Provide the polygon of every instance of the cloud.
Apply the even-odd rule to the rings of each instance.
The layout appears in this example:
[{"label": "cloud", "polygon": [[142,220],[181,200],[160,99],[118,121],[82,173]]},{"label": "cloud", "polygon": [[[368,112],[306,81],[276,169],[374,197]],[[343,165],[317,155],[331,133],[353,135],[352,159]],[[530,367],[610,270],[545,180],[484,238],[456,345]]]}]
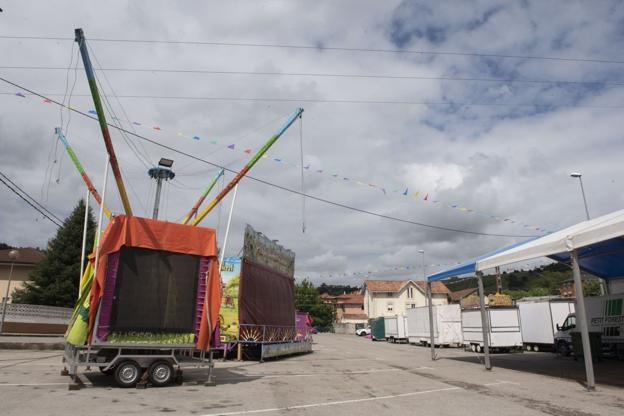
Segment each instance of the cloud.
[{"label": "cloud", "polygon": [[[73,37],[74,27],[84,28],[96,67],[290,73],[387,75],[422,79],[361,77],[98,71],[102,90],[119,118],[140,121],[144,126],[124,125],[153,140],[156,145],[110,130],[133,206],[138,215],[151,215],[155,184],[147,177],[147,168],[161,157],[173,158],[176,179],[165,185],[161,208],[162,218],[175,222],[186,213],[218,168],[159,146],[165,145],[238,171],[249,157],[238,149],[258,149],[299,105],[305,108],[302,125],[296,122],[268,152],[273,157],[300,164],[300,135],[303,139],[306,192],[323,199],[406,220],[482,233],[529,236],[536,232],[521,224],[532,224],[556,230],[585,218],[578,183],[568,176],[570,171],[582,171],[591,215],[596,216],[623,207],[621,119],[622,92],[619,66],[603,62],[530,59],[526,56],[620,60],[624,11],[616,3],[476,1],[438,4],[417,1],[361,2],[234,2],[215,4],[196,1],[179,8],[160,1],[135,1],[116,6],[21,1],[2,13],[3,35]],[[297,252],[297,275],[321,276],[419,263],[418,250],[425,249],[428,264],[451,264],[522,239],[450,232],[393,221],[309,199],[246,178],[240,184],[226,253],[235,256],[242,246],[243,226],[247,223]],[[17,97],[15,88],[2,84],[0,99],[0,169],[60,217],[68,215],[84,191],[80,178],[52,134],[61,121],[59,109],[33,97]],[[0,199],[1,239],[11,244],[44,246],[55,228],[4,187]],[[94,108],[80,64],[76,71],[0,69],[2,76],[41,92],[72,96],[72,105],[84,110]],[[5,66],[67,67],[79,57],[72,41],[1,39]],[[62,123],[68,138],[96,186],[102,191],[105,151],[97,122],[64,112]],[[301,168],[263,159],[250,171],[253,176],[296,191],[301,190]],[[313,49],[162,43],[101,42],[95,38],[158,39],[277,45],[313,45]],[[221,246],[231,200],[230,195],[201,224],[217,228]],[[123,211],[112,178],[107,185],[107,203],[114,212]],[[405,188],[430,194],[439,204],[401,195]],[[447,51],[443,54],[373,52],[372,50]],[[362,277],[342,277],[326,282],[358,284]],[[406,270],[383,277],[406,278]],[[292,101],[264,101],[260,98],[278,98]],[[380,101],[367,105],[348,101]],[[492,215],[517,221],[492,220]],[[336,50],[323,48],[357,48],[361,50]],[[463,212],[448,205],[471,209]],[[226,148],[235,142],[236,152]]]}]

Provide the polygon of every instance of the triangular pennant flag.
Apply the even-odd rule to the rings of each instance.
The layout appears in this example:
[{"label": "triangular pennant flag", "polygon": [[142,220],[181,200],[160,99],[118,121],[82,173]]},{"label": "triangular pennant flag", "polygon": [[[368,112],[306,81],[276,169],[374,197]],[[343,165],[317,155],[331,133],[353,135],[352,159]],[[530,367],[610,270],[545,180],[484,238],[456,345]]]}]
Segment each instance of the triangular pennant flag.
[{"label": "triangular pennant flag", "polygon": [[251,149],[246,149],[245,148],[244,153],[249,154],[251,153]]},{"label": "triangular pennant flag", "polygon": [[234,150],[235,148],[235,144],[231,144],[226,147],[229,149]]},{"label": "triangular pennant flag", "polygon": [[386,192],[385,188],[382,188],[383,193],[386,194]]},{"label": "triangular pennant flag", "polygon": [[138,126],[141,126],[141,123],[134,121],[136,122],[131,123]]},{"label": "triangular pennant flag", "polygon": [[97,115],[97,114],[96,110],[92,109],[91,109],[87,112],[91,114]]},{"label": "triangular pennant flag", "polygon": [[51,104],[52,103],[51,100],[50,100],[46,98],[44,100],[43,98],[43,103]]},{"label": "triangular pennant flag", "polygon": [[414,199],[418,199],[417,198],[420,193],[418,190],[417,192],[412,195],[413,200]]},{"label": "triangular pennant flag", "polygon": [[428,192],[425,197],[423,199],[424,201],[428,201]]},{"label": "triangular pennant flag", "polygon": [[303,167],[304,169],[309,170],[310,169],[310,165],[308,163],[308,165]]},{"label": "triangular pennant flag", "polygon": [[408,189],[407,187],[403,193],[404,196],[407,196],[408,190]]},{"label": "triangular pennant flag", "polygon": [[157,131],[161,131],[161,128],[159,126],[155,126],[154,125],[153,130]]},{"label": "triangular pennant flag", "polygon": [[23,93],[19,92],[18,92],[14,95],[24,98],[26,97]]},{"label": "triangular pennant flag", "polygon": [[199,141],[200,139],[200,137],[196,136],[194,136],[193,139]]},{"label": "triangular pennant flag", "polygon": [[278,162],[278,163],[282,161],[282,160],[278,158],[274,158],[274,161]]}]

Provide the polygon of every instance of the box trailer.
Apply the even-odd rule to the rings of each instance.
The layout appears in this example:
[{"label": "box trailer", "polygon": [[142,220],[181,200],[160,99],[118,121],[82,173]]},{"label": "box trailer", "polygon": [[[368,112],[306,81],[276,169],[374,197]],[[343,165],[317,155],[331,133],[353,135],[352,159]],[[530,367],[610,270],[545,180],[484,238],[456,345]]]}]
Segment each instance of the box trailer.
[{"label": "box trailer", "polygon": [[[489,330],[487,334],[491,351],[508,351],[523,348],[520,320],[518,308],[514,306],[488,306],[485,311]],[[481,352],[484,346],[481,317],[481,313],[480,309],[462,309],[461,314],[463,342],[465,347],[477,352]]]},{"label": "box trailer", "polygon": [[398,342],[408,342],[408,324],[406,316],[396,315],[392,317],[384,317],[385,337],[386,341],[395,343]]},{"label": "box trailer", "polygon": [[570,299],[539,297],[537,298],[525,298],[517,301],[517,305],[519,310],[522,336],[523,342],[525,349],[529,351],[554,350],[555,346],[555,335],[557,331],[557,325],[561,325],[569,314],[575,312],[574,301]]},{"label": "box trailer", "polygon": [[[460,305],[456,304],[449,305],[433,305],[434,346],[458,346],[463,345],[463,341],[461,315]],[[408,309],[407,313],[408,325],[408,338],[410,343],[428,345],[430,342],[429,307],[425,306],[416,308]]]},{"label": "box trailer", "polygon": [[[602,342],[602,351],[612,354],[620,358],[624,358],[624,294],[615,294],[595,297],[586,297],[585,302],[588,325],[588,331],[592,334],[599,334]],[[558,330],[555,335],[555,345],[558,352],[563,355],[569,355],[572,351],[572,337],[571,333],[577,331],[576,320],[576,315],[571,312],[562,324],[558,326]]]},{"label": "box trailer", "polygon": [[384,317],[375,318],[369,319],[369,324],[371,331],[371,337],[372,341],[376,341],[385,339],[385,321]]}]

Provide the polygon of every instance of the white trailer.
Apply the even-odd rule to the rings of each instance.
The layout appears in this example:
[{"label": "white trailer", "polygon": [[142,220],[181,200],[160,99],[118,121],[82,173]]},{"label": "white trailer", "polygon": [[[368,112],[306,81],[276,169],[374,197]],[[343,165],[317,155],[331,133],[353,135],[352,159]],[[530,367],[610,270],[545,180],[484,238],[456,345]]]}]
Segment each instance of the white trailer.
[{"label": "white trailer", "polygon": [[[434,346],[458,346],[463,345],[461,314],[460,304],[452,304],[450,305],[433,305]],[[429,307],[427,306],[408,309],[407,314],[408,324],[408,338],[410,343],[426,345],[430,344]]]},{"label": "white trailer", "polygon": [[574,301],[569,299],[542,297],[536,297],[534,298],[526,298],[516,301],[519,308],[522,338],[525,349],[529,351],[554,350],[555,346],[555,335],[557,331],[557,325],[562,325],[569,313],[574,313],[575,309]]},{"label": "white trailer", "polygon": [[[514,306],[503,306],[492,307],[488,306],[485,311],[489,329],[488,334],[489,346],[492,351],[506,351],[523,348],[523,345],[518,308]],[[462,309],[461,314],[463,339],[463,343],[465,347],[477,352],[482,352],[484,345],[480,309]]]},{"label": "white trailer", "polygon": [[408,327],[407,316],[402,316],[396,315],[391,317],[384,317],[385,335],[386,341],[395,343],[404,341],[407,342],[408,338]]}]

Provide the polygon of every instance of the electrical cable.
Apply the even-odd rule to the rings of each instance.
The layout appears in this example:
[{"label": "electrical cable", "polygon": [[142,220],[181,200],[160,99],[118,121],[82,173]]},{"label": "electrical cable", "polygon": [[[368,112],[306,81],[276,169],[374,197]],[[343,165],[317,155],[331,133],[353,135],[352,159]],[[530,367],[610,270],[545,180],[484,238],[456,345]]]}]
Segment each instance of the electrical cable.
[{"label": "electrical cable", "polygon": [[[18,196],[38,212],[44,217],[60,228],[62,225],[62,221],[59,223],[45,212],[37,207],[17,191],[8,184],[4,179],[0,178],[0,182],[1,182],[10,190]],[[31,199],[33,198],[24,192],[19,188],[18,189],[26,195]],[[47,209],[43,208],[48,212]],[[2,175],[3,176],[6,178],[6,176]]]},{"label": "electrical cable", "polygon": [[[466,77],[436,76],[400,75],[368,74],[329,73],[321,72],[288,72],[266,71],[245,71],[223,70],[191,69],[147,68],[99,68],[103,71],[116,72],[155,73],[191,74],[226,75],[261,76],[313,77],[320,78],[342,78],[365,79],[409,80],[418,81],[438,81],[471,82],[510,83],[521,83],[554,85],[599,85],[624,86],[624,82],[616,81],[606,81],[552,80],[505,78],[488,78]],[[44,66],[0,66],[0,69],[39,70],[64,70],[67,68],[62,67]]]},{"label": "electrical cable", "polygon": [[[445,231],[476,235],[498,237],[525,238],[536,237],[536,235],[521,235],[490,233],[458,229],[454,228],[423,223],[374,212],[333,201],[320,197],[302,193],[302,192],[258,178],[246,174],[245,178],[278,189],[297,195],[338,207],[357,212],[389,220],[417,226]],[[234,174],[238,173],[237,171],[191,154],[163,144],[149,138],[108,123],[110,127],[120,130],[122,130],[126,133],[160,147],[179,154],[225,170]],[[0,76],[0,81],[21,89],[57,105],[64,105],[57,101],[4,78]],[[70,110],[96,121],[98,120],[88,114],[74,108],[70,108]]]},{"label": "electrical cable", "polygon": [[[352,47],[333,47],[314,45],[279,44],[263,43],[233,42],[199,41],[161,40],[143,39],[88,38],[90,42],[125,43],[164,44],[187,45],[222,46],[291,49],[322,51],[363,52],[380,53],[403,54],[426,55],[437,55],[514,59],[541,60],[580,63],[624,64],[624,61],[593,58],[557,57],[549,56],[503,54],[471,52],[447,51],[440,51],[405,49],[360,48]],[[74,41],[74,37],[34,36],[24,36],[0,35],[0,39],[41,40],[68,41]]]},{"label": "electrical cable", "polygon": [[[484,102],[420,101],[398,100],[378,100],[356,99],[287,98],[271,97],[219,97],[197,96],[169,96],[147,95],[118,95],[119,98],[136,99],[158,99],[208,101],[241,102],[273,102],[304,103],[345,104],[364,104],[387,105],[411,105],[434,106],[457,107],[512,107],[527,108],[546,107],[551,108],[553,104],[543,103],[522,104],[520,103],[490,103]],[[565,104],[557,104],[556,107],[567,108],[610,109],[623,109],[624,105],[587,105]],[[33,95],[49,97],[60,96],[60,94],[54,93],[41,93]],[[15,92],[0,92],[0,95],[15,95]],[[74,96],[91,97],[91,94],[77,94]],[[21,89],[28,92],[26,88]]]}]

